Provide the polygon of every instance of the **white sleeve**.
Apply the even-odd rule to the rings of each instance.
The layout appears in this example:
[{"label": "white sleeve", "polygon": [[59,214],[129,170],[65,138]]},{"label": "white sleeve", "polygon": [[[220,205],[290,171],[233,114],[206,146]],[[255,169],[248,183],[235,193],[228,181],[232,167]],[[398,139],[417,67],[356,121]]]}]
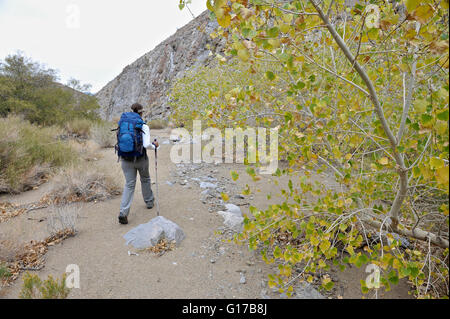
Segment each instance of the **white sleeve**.
[{"label": "white sleeve", "polygon": [[147,149],[151,147],[153,149],[155,148],[153,144],[151,143],[150,134],[150,130],[148,126],[149,125],[144,124],[142,128],[143,134],[143,147]]}]

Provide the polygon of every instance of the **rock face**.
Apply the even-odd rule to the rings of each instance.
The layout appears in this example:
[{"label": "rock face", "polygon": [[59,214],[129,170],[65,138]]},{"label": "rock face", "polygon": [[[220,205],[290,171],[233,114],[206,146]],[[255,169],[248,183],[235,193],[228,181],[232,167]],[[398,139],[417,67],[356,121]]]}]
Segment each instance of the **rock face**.
[{"label": "rock face", "polygon": [[[144,106],[147,118],[166,118],[170,111],[167,94],[172,82],[190,68],[209,64],[212,59],[211,51],[217,50],[223,45],[217,40],[212,40],[208,35],[217,28],[217,22],[210,20],[208,10],[200,15],[150,51],[130,65],[126,66],[121,73],[98,92],[96,96],[101,107],[100,115],[106,120],[110,120],[119,115],[130,107],[132,103],[138,102]],[[211,50],[207,48],[208,43]]]}]

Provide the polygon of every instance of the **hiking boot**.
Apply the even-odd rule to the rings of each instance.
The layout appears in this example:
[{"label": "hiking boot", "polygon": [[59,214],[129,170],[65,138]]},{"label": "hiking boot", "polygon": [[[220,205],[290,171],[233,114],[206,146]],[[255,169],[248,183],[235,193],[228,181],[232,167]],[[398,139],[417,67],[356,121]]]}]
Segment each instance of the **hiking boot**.
[{"label": "hiking boot", "polygon": [[147,205],[147,209],[152,209],[154,206],[154,201],[152,201],[146,204]]},{"label": "hiking boot", "polygon": [[119,219],[119,223],[122,224],[128,224],[127,216],[119,216],[118,219]]}]

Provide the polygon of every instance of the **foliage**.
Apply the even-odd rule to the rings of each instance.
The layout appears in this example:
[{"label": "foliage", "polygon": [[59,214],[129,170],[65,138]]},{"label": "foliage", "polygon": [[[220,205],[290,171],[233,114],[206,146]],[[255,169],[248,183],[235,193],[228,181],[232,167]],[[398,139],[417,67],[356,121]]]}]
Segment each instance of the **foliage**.
[{"label": "foliage", "polygon": [[[313,278],[308,274],[326,272],[331,262],[344,268],[346,264],[362,265],[375,264],[381,268],[381,287],[388,290],[402,278],[408,278],[415,289],[415,295],[420,298],[448,296],[448,224],[449,156],[448,0],[347,2],[342,0],[324,0],[319,4],[314,0],[275,1],[271,0],[207,0],[208,8],[221,27],[210,36],[224,38],[227,42],[226,57],[218,57],[223,70],[231,70],[232,77],[203,69],[176,84],[175,93],[179,101],[196,97],[196,116],[214,126],[223,127],[227,125],[245,126],[249,117],[255,118],[255,125],[270,126],[276,121],[281,139],[279,153],[286,156],[287,168],[276,172],[276,177],[289,177],[288,188],[282,190],[284,201],[263,210],[251,206],[252,218],[246,218],[244,232],[237,237],[238,241],[247,241],[251,249],[262,248],[262,257],[267,263],[279,262],[279,273],[270,277],[269,285],[291,293],[292,270],[301,264],[306,279]],[[234,75],[235,66],[226,61],[233,57],[242,61],[247,68]],[[398,235],[409,238],[412,242],[406,250]],[[189,82],[189,77],[204,87],[197,90]],[[265,83],[258,87],[250,81],[253,76]],[[325,277],[323,287],[331,290],[332,282]],[[328,187],[328,178],[333,178],[338,187]],[[234,84],[233,78],[242,79],[248,85]],[[370,289],[362,279],[362,291],[366,293]],[[317,174],[328,177],[323,179],[312,178]],[[282,245],[281,235],[289,240]],[[247,171],[256,178],[254,169]],[[188,108],[184,113],[190,120]],[[219,98],[213,93],[219,91]]]},{"label": "foliage", "polygon": [[50,274],[47,279],[43,281],[35,274],[31,274],[27,272],[24,274],[23,283],[22,289],[20,293],[19,298],[24,299],[66,299],[70,293],[70,289],[66,287],[65,278],[66,280],[66,274],[63,275],[60,281],[58,279],[54,279]]},{"label": "foliage", "polygon": [[10,116],[6,118],[0,118],[0,188],[1,192],[19,192],[30,187],[36,182],[36,178],[44,177],[52,167],[60,167],[74,162],[76,158],[75,153],[64,141],[57,140],[62,131],[55,127],[48,127],[40,128],[17,116]]},{"label": "foliage", "polygon": [[86,95],[56,83],[57,79],[57,73],[53,70],[45,67],[18,53],[19,54],[7,56],[4,61],[0,63],[0,116],[4,117],[11,113],[15,114],[19,114],[31,122],[45,125],[64,124],[65,122],[75,118],[97,119],[99,117],[95,112],[99,107],[95,97]]},{"label": "foliage", "polygon": [[7,266],[1,263],[0,264],[0,282],[5,279],[9,278],[12,275]]}]

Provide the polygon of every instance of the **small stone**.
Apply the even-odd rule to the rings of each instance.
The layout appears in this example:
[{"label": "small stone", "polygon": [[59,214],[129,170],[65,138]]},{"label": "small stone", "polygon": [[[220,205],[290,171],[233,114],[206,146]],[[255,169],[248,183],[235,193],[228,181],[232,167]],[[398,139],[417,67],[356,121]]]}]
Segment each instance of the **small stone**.
[{"label": "small stone", "polygon": [[245,263],[249,266],[253,266],[255,264],[253,262],[249,261],[248,261]]},{"label": "small stone", "polygon": [[216,188],[217,186],[218,185],[208,182],[201,182],[200,184],[200,188]]},{"label": "small stone", "polygon": [[211,259],[210,261],[213,265],[216,261],[214,259]]},{"label": "small stone", "polygon": [[246,284],[246,280],[245,276],[241,273],[240,282],[240,284]]}]

